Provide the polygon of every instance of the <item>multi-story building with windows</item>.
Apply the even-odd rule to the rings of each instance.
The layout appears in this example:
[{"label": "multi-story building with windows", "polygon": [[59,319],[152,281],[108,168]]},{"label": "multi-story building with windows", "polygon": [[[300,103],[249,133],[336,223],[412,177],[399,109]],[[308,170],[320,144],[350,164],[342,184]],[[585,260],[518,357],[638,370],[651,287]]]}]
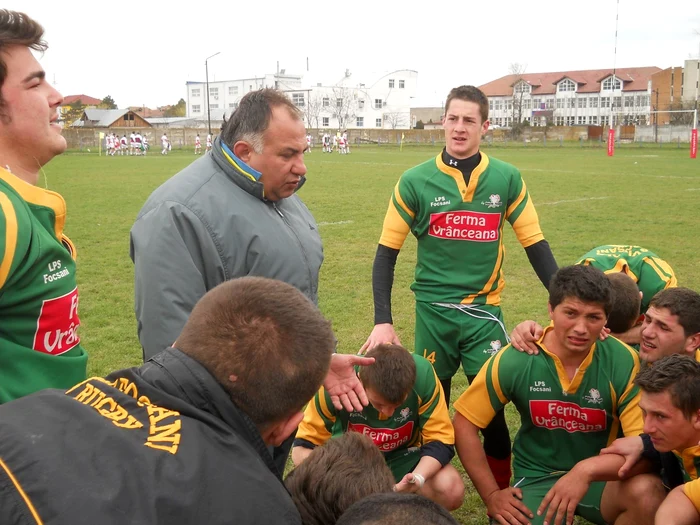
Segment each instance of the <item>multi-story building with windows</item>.
[{"label": "multi-story building with windows", "polygon": [[[288,75],[282,69],[279,74],[270,74],[259,78],[209,82],[209,108],[212,115],[221,115],[221,109],[229,116],[245,93],[265,87],[274,87],[286,92],[292,101],[303,113],[307,126],[311,128],[326,128],[336,130],[363,128],[406,129],[411,128],[410,106],[417,89],[417,72],[412,70],[400,70],[378,75],[370,82],[358,82],[348,69],[340,80],[333,83],[313,82],[301,76]],[[206,83],[201,82],[187,82],[187,116],[207,117]]]},{"label": "multi-story building with windows", "polygon": [[555,125],[562,126],[587,125],[648,124],[650,120],[651,102],[651,76],[661,70],[657,67],[642,67],[638,68],[626,68],[540,73],[510,74],[479,87],[489,98],[489,114],[491,123],[499,126],[510,127],[516,122],[527,122],[532,126]]}]

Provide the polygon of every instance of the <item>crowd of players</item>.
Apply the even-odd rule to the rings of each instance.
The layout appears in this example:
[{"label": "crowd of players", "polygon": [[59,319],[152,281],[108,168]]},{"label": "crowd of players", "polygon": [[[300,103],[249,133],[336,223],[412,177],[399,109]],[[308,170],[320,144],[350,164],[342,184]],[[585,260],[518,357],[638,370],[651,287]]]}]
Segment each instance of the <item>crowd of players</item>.
[{"label": "crowd of players", "polygon": [[[480,151],[480,141],[488,126],[488,100],[473,85],[454,88],[447,97],[444,122],[446,146],[437,156],[403,173],[391,196],[373,266],[375,326],[357,356],[334,353],[335,335],[316,305],[322,249],[314,219],[296,194],[304,181],[303,155],[310,143],[298,110],[284,94],[269,88],[247,94],[215,140],[207,139],[208,152],[152,193],[131,230],[138,328],[146,363],[102,377],[86,376],[87,356],[80,343],[74,245],[63,233],[65,204],[58,194],[36,186],[40,168],[67,147],[55,122],[61,97],[49,83],[29,49],[44,50],[41,26],[21,13],[0,9],[3,117],[0,121],[0,322],[0,522],[9,524],[94,523],[390,524],[409,521],[439,525],[456,523],[448,511],[462,506],[466,484],[452,463],[455,452],[485,505],[489,520],[503,524],[571,524],[577,514],[596,524],[700,524],[700,293],[679,286],[671,264],[644,247],[602,244],[564,268],[557,266],[519,170]],[[526,320],[507,335],[499,303],[503,286],[503,225],[509,222],[548,294],[549,327]],[[408,352],[393,327],[391,298],[396,260],[409,232],[417,237],[415,352]],[[502,410],[512,401],[522,423],[512,445]],[[449,410],[453,377],[461,365],[470,383]],[[295,467],[281,482],[289,450]],[[167,134],[162,134],[163,155],[170,149]]]},{"label": "crowd of players", "polygon": [[124,134],[120,138],[117,133],[111,132],[105,135],[104,141],[105,151],[108,156],[123,155],[132,155],[139,156],[147,154],[149,148],[148,137],[137,131],[131,133],[129,137]]}]

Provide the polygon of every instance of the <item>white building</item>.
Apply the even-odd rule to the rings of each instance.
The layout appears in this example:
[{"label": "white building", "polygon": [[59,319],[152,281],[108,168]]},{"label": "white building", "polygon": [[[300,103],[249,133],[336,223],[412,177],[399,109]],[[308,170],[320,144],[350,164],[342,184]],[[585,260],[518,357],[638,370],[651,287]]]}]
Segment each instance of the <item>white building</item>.
[{"label": "white building", "polygon": [[517,121],[528,122],[534,126],[550,124],[561,126],[590,125],[645,124],[649,122],[651,107],[651,76],[662,70],[656,67],[609,69],[539,73],[529,73],[508,75],[479,87],[489,98],[489,116],[492,124],[508,127]]},{"label": "white building", "polygon": [[[228,116],[237,106],[242,96],[248,92],[265,87],[274,87],[284,91],[303,113],[308,128],[337,130],[365,128],[410,129],[410,107],[417,90],[417,72],[413,70],[398,70],[377,75],[368,81],[357,80],[348,69],[337,82],[315,82],[308,76],[287,75],[282,69],[279,74],[270,74],[258,78],[209,82],[209,102],[211,115],[223,109]],[[187,115],[197,118],[207,118],[206,96],[206,84],[201,82],[187,82]]]}]

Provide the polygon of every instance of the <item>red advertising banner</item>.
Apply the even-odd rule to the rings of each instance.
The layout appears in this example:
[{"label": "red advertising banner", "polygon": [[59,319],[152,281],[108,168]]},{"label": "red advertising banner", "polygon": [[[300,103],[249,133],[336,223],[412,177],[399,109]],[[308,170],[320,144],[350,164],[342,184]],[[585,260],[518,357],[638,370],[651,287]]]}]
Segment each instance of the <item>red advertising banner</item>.
[{"label": "red advertising banner", "polygon": [[691,133],[690,156],[691,159],[696,159],[697,157],[698,141],[698,131],[696,127],[695,129],[693,129]]},{"label": "red advertising banner", "polygon": [[615,140],[615,130],[611,128],[608,132],[607,151],[608,156],[613,156],[614,154]]}]

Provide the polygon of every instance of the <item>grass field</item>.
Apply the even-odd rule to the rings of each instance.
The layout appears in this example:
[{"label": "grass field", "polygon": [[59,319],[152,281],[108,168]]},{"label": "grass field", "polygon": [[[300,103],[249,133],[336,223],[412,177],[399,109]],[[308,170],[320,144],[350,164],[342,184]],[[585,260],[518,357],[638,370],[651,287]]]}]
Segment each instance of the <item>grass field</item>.
[{"label": "grass field", "polygon": [[[560,266],[572,263],[591,248],[603,244],[638,244],[654,251],[668,261],[675,270],[680,284],[700,291],[700,256],[696,205],[700,192],[700,161],[689,159],[687,148],[654,149],[648,146],[620,148],[612,159],[607,157],[604,149],[564,148],[486,148],[486,153],[519,166],[538,211],[542,227]],[[81,338],[90,355],[89,374],[104,375],[115,369],[138,365],[142,361],[133,309],[133,266],[129,258],[129,230],[146,197],[160,184],[195,159],[191,152],[175,152],[165,158],[156,152],[146,157],[99,157],[95,154],[66,154],[45,167],[45,184],[64,195],[68,206],[67,233],[78,247],[78,278],[80,290]],[[333,322],[341,352],[356,352],[371,330],[373,322],[371,267],[389,197],[400,173],[440,152],[440,146],[396,148],[356,147],[350,156],[323,154],[317,149],[307,156],[308,180],[300,194],[318,222],[326,251],[320,286],[320,308]],[[505,231],[506,256],[504,268],[507,284],[501,303],[509,330],[522,319],[546,320],[546,295],[510,228]],[[412,349],[415,302],[409,289],[415,263],[415,241],[410,237],[398,259],[393,297],[393,311],[396,330],[406,346]],[[455,514],[462,523],[486,523],[484,509],[476,492],[469,486],[465,505]],[[467,386],[462,375],[453,384],[452,400]],[[519,425],[513,412],[507,413],[513,435]]]}]

